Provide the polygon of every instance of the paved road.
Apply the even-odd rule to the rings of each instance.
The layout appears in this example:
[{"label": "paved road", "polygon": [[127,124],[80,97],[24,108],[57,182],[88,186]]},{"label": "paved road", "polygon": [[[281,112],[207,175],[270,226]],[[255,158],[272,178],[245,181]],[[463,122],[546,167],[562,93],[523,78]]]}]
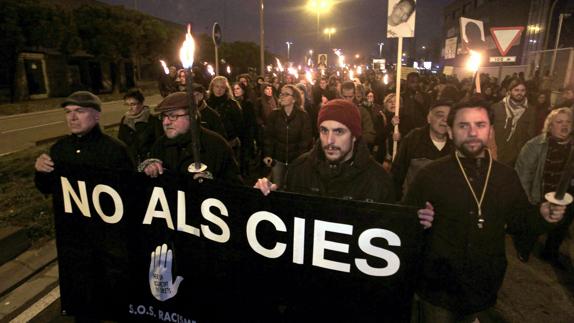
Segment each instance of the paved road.
[{"label": "paved road", "polygon": [[[0,156],[31,147],[44,140],[64,135],[68,133],[65,123],[62,109],[54,109],[54,110],[0,117]],[[103,103],[101,118],[101,125],[105,127],[119,122],[126,109],[123,105],[123,100]],[[161,100],[161,95],[154,95],[146,98],[146,104],[153,106],[158,104]]]}]

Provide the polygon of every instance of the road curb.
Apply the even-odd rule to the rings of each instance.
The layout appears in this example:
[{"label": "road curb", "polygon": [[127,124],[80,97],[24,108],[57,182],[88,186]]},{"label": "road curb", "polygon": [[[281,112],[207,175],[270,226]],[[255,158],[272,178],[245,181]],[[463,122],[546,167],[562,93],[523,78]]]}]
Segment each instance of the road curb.
[{"label": "road curb", "polygon": [[40,272],[29,279],[23,284],[11,292],[0,299],[0,322],[8,321],[19,315],[21,313],[32,304],[43,297],[57,286],[59,281],[58,276],[58,268],[57,264],[52,264]]},{"label": "road curb", "polygon": [[24,252],[14,259],[0,266],[0,277],[3,277],[0,281],[0,296],[4,296],[9,293],[17,289],[26,283],[28,279],[47,267],[57,259],[57,254],[55,240],[51,240],[40,248],[28,250]]},{"label": "road curb", "polygon": [[[6,263],[12,259],[16,257],[25,251],[30,247],[30,242],[27,236],[27,231],[25,228],[13,226],[8,226],[0,229],[0,266]],[[0,295],[2,294],[0,289]]]}]

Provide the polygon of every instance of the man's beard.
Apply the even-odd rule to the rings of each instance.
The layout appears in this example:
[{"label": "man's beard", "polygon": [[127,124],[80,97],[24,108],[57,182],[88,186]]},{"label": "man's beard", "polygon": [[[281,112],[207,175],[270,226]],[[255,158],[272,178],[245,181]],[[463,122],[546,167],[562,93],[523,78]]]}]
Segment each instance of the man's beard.
[{"label": "man's beard", "polygon": [[[340,147],[333,145],[324,145],[326,146],[322,146],[323,151],[325,155],[326,160],[330,163],[339,163],[341,162],[351,153],[352,149],[345,153],[343,153]],[[334,150],[339,152],[339,157],[335,159],[330,159],[328,156],[327,151],[329,150]]]},{"label": "man's beard", "polygon": [[[477,139],[473,140],[468,140],[462,143],[461,145],[457,146],[457,149],[465,156],[469,158],[475,158],[479,156],[483,153],[486,148],[486,145],[481,141]],[[470,142],[476,142],[480,143],[480,146],[475,150],[471,150],[465,145]]]},{"label": "man's beard", "polygon": [[527,96],[521,96],[521,98],[519,99],[514,96],[510,96],[510,99],[516,103],[522,104],[524,101],[526,97]]}]

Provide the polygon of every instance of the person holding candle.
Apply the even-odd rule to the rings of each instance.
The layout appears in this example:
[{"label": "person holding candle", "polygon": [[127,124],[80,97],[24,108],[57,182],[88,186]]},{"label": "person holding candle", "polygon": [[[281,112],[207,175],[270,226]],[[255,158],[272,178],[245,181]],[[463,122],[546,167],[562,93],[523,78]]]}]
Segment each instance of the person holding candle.
[{"label": "person holding candle", "polygon": [[[523,187],[531,203],[537,205],[544,202],[544,194],[557,190],[560,178],[566,168],[570,166],[566,164],[573,146],[572,131],[573,114],[571,108],[560,108],[550,112],[545,121],[542,133],[529,141],[523,146],[517,160],[515,167]],[[572,207],[569,207],[564,220],[549,232],[545,245],[542,256],[554,264],[558,264],[558,249],[566,234],[569,226],[572,221]],[[537,234],[521,239],[513,239],[520,260],[524,262],[528,260],[537,238]],[[567,189],[570,193],[574,193],[569,184]]]}]

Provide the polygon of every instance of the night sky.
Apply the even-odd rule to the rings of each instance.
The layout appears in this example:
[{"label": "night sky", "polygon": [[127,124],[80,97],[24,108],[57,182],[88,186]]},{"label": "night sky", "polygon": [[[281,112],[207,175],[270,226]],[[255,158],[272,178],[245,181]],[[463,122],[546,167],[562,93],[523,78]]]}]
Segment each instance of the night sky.
[{"label": "night sky", "polygon": [[[265,0],[265,46],[272,52],[286,56],[286,41],[294,42],[291,48],[291,57],[296,61],[302,61],[303,55],[310,49],[323,52],[328,48],[340,47],[347,56],[358,53],[363,56],[378,55],[378,42],[386,42],[387,0],[335,0],[335,4],[331,12],[320,17],[321,38],[317,44],[316,15],[308,12],[305,8],[306,0]],[[99,0],[108,3],[133,8],[136,2],[140,11],[168,20],[184,24],[191,21],[195,32],[211,32],[212,23],[218,21],[223,29],[223,41],[252,41],[259,44],[259,27],[258,0]],[[415,39],[419,48],[424,45],[428,45],[433,38],[442,38],[442,14],[444,6],[453,0],[418,0],[417,5]],[[327,37],[322,34],[323,28],[334,26],[338,32],[332,36],[331,46],[328,46]]]}]

